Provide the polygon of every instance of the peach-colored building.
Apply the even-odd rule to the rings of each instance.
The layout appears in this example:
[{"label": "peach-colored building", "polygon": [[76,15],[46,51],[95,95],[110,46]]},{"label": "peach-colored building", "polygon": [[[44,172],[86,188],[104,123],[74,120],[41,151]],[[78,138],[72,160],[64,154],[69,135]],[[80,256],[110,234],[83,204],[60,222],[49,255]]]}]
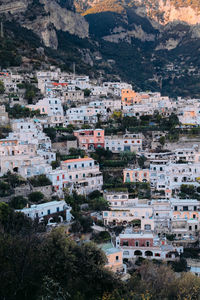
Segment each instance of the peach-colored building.
[{"label": "peach-colored building", "polygon": [[124,182],[149,182],[150,180],[150,178],[149,169],[139,169],[141,168],[133,169],[128,169],[128,168],[123,170],[123,178]]},{"label": "peach-colored building", "polygon": [[81,130],[74,131],[74,135],[77,137],[78,141],[78,145],[80,149],[87,150],[92,150],[92,151],[100,147],[104,147],[104,130],[102,129],[93,129],[95,130],[89,129],[84,129],[86,130],[79,129]]},{"label": "peach-colored building", "polygon": [[107,264],[104,266],[107,268],[116,273],[116,272],[120,272],[123,271],[123,253],[121,249],[117,248],[116,248],[110,243],[106,244],[105,244],[100,247],[104,252],[107,258]]}]

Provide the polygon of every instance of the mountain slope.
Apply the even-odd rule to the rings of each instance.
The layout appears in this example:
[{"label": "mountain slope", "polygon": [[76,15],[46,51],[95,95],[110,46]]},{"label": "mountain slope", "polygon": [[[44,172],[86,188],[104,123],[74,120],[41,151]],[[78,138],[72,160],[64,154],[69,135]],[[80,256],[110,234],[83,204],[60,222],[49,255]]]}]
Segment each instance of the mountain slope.
[{"label": "mountain slope", "polygon": [[[90,34],[94,38],[98,38],[101,46],[101,53],[106,56],[115,60],[114,68],[124,79],[131,79],[137,88],[144,89],[158,90],[173,96],[179,95],[199,97],[200,91],[199,57],[200,45],[200,27],[198,23],[200,20],[199,10],[200,6],[199,2],[193,1],[190,7],[190,1],[160,0],[153,0],[117,1],[122,9],[114,11],[113,7],[117,8],[114,1],[112,6],[110,1],[104,0],[99,2],[90,3],[90,8],[83,13],[90,26]],[[189,18],[192,10],[192,18],[188,22],[183,22],[182,17]],[[187,9],[188,14],[182,14],[185,9]]]},{"label": "mountain slope", "polygon": [[[73,5],[72,0],[21,0],[17,1],[3,0],[0,6],[0,12],[4,21],[5,39],[14,39],[14,57],[8,62],[12,65],[18,65],[28,58],[36,68],[48,63],[56,64],[67,70],[71,70],[72,63],[76,62],[77,71],[98,78],[101,72],[106,80],[121,79],[133,83],[134,88],[138,90],[159,90],[163,93],[175,96],[179,95],[200,97],[200,60],[199,56],[200,46],[200,25],[195,23],[199,21],[199,2],[190,0],[161,0],[89,0],[76,0]],[[193,14],[188,22],[182,22],[184,8]],[[0,53],[5,50],[9,51],[4,40],[1,45],[5,44]],[[75,12],[75,8],[82,12],[83,16]],[[1,67],[5,65],[0,58]]]}]

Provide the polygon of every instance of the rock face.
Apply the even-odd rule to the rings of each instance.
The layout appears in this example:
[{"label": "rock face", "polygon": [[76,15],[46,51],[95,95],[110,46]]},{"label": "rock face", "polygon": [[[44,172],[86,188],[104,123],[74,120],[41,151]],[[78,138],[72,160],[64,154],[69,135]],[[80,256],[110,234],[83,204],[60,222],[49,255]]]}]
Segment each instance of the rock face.
[{"label": "rock face", "polygon": [[[129,0],[125,1],[118,1],[120,5],[125,7],[127,6],[136,8],[137,14],[142,16],[146,16],[155,21],[163,25],[165,25],[170,22],[177,21],[185,22],[191,25],[194,25],[200,23],[200,2],[198,5],[198,1],[187,0]],[[106,6],[108,10],[112,7],[108,5],[109,0],[75,0],[75,5],[78,10],[85,11],[87,15],[87,8],[88,9],[93,8],[93,12],[96,6],[99,10],[100,5],[102,7],[102,11],[106,11]],[[89,9],[88,13],[90,13]]]},{"label": "rock face", "polygon": [[24,27],[31,30],[40,36],[45,46],[57,49],[58,45],[57,33],[55,32],[60,30],[64,32],[68,32],[81,38],[89,37],[88,36],[89,27],[88,24],[82,16],[60,6],[56,0],[19,0],[21,1],[4,0],[4,4],[0,6],[0,13],[9,14],[9,18],[17,21]]},{"label": "rock face", "polygon": [[137,7],[138,5],[138,12],[142,13],[159,23],[165,25],[170,22],[177,21],[185,22],[191,25],[196,25],[194,24],[200,23],[200,12],[198,6],[193,6],[192,8],[192,1],[187,1],[163,0],[149,0],[145,1],[145,7],[144,5],[144,1],[142,0],[136,0],[135,3]]},{"label": "rock face", "polygon": [[114,29],[111,35],[105,36],[102,38],[106,41],[108,41],[114,43],[118,43],[121,41],[125,41],[130,44],[131,42],[131,38],[136,38],[142,41],[142,42],[149,41],[154,41],[155,39],[155,35],[146,33],[142,28],[141,25],[134,25],[135,28],[132,30],[126,30],[123,28],[114,28]]}]

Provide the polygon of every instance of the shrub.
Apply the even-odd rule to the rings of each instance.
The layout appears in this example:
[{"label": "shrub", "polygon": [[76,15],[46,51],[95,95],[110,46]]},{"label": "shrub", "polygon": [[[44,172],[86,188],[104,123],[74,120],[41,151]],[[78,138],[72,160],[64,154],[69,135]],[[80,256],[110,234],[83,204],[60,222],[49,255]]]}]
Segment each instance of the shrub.
[{"label": "shrub", "polygon": [[105,243],[110,241],[111,239],[111,237],[108,231],[103,231],[99,233],[94,236],[94,241],[97,243]]},{"label": "shrub", "polygon": [[33,203],[37,203],[42,201],[44,197],[44,194],[38,191],[34,192],[33,192],[28,195],[28,197],[29,201]]},{"label": "shrub", "polygon": [[17,197],[13,197],[11,200],[9,204],[10,206],[11,207],[15,209],[22,209],[26,206],[27,202],[27,199],[22,196],[15,196]]},{"label": "shrub", "polygon": [[35,176],[29,179],[30,183],[35,187],[44,186],[51,185],[51,181],[47,178],[45,174],[40,174],[42,175]]}]

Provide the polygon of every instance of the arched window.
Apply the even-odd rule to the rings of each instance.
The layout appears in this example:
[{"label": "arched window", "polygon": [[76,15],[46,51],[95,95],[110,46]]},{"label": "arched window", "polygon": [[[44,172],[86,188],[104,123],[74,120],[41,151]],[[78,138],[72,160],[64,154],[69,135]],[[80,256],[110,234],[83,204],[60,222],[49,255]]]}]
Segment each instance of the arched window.
[{"label": "arched window", "polygon": [[142,256],[142,252],[140,250],[136,250],[135,252],[134,250],[134,255],[137,256]]},{"label": "arched window", "polygon": [[149,256],[147,257],[153,256],[153,255],[152,251],[145,251],[145,256]]}]

